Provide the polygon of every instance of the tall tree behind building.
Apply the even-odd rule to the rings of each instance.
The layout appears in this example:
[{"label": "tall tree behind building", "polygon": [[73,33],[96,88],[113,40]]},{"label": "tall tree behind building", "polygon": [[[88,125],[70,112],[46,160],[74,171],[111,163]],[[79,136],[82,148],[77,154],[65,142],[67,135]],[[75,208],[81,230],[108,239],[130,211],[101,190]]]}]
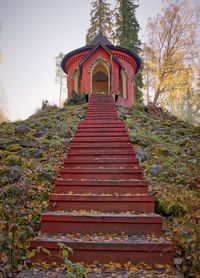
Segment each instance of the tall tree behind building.
[{"label": "tall tree behind building", "polygon": [[110,8],[110,4],[105,0],[95,0],[91,2],[92,9],[91,7],[90,18],[90,26],[88,30],[87,29],[86,41],[86,45],[89,45],[94,38],[98,33],[102,33],[104,35],[108,38],[111,39],[112,36],[113,26],[112,12]]},{"label": "tall tree behind building", "polygon": [[196,15],[197,9],[196,10],[190,7],[188,1],[177,0],[169,1],[165,0],[165,5],[161,13],[154,18],[148,21],[147,32],[148,39],[146,43],[145,53],[145,57],[148,57],[147,62],[149,71],[148,72],[151,76],[151,89],[154,93],[154,97],[153,101],[154,105],[159,104],[163,104],[169,107],[170,103],[177,103],[183,99],[185,95],[192,91],[193,79],[193,71],[194,65],[198,56],[198,40],[197,28],[198,24]]},{"label": "tall tree behind building", "polygon": [[[139,5],[135,4],[136,0],[117,0],[117,5],[115,14],[116,28],[114,36],[114,42],[118,45],[125,48],[129,49],[135,53],[140,55],[141,47],[140,49],[141,43],[139,39],[138,35],[140,28],[139,24],[136,17],[136,10]],[[137,99],[140,99],[142,95],[141,89],[143,85],[142,80],[142,78],[141,69],[137,74],[135,79],[136,83],[136,93]]]}]

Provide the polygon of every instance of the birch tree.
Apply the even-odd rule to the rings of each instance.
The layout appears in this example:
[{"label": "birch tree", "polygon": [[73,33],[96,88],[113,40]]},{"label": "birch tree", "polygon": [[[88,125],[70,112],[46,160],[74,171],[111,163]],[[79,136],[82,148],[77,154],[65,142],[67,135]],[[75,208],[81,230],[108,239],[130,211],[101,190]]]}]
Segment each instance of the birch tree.
[{"label": "birch tree", "polygon": [[175,0],[173,1],[165,1],[165,6],[162,10],[162,12],[152,19],[149,19],[147,29],[148,38],[144,55],[148,57],[147,62],[152,79],[151,86],[151,90],[154,91],[154,96],[153,103],[154,105],[165,102],[171,101],[182,97],[190,91],[192,82],[192,68],[198,56],[198,49],[199,45],[198,43],[197,26],[198,28],[197,14],[199,14],[199,9],[194,9],[190,7],[188,1]]},{"label": "birch tree", "polygon": [[62,103],[62,93],[65,88],[66,90],[67,81],[67,77],[65,73],[63,71],[61,67],[61,62],[64,57],[64,55],[61,51],[56,58],[55,56],[56,67],[56,71],[55,69],[56,75],[55,81],[59,86],[59,107],[61,107]]}]

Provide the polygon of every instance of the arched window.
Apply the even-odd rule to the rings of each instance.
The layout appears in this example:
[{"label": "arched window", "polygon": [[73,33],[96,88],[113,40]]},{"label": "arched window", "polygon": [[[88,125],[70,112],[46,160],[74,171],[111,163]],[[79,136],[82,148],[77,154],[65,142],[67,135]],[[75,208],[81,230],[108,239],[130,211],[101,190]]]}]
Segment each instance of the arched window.
[{"label": "arched window", "polygon": [[74,90],[77,94],[79,92],[80,86],[80,70],[79,69],[75,69],[73,76],[74,82]]},{"label": "arched window", "polygon": [[126,89],[127,91],[126,84],[126,74],[124,69],[121,69],[119,77],[119,88],[120,94],[125,100],[127,97],[127,96]]}]

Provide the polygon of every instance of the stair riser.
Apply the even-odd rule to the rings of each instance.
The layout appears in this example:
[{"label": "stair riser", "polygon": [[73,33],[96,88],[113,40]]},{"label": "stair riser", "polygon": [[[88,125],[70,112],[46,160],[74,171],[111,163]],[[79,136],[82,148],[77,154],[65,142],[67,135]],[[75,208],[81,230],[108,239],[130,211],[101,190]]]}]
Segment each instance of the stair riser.
[{"label": "stair riser", "polygon": [[113,233],[118,234],[123,232],[128,234],[141,235],[153,234],[160,235],[162,234],[162,227],[160,223],[117,223],[113,222],[111,223],[107,223],[101,222],[103,223],[93,222],[70,222],[46,221],[42,221],[41,224],[41,231],[44,233],[49,233],[47,234],[56,233],[80,233],[80,232],[84,234],[91,233]]},{"label": "stair riser", "polygon": [[108,202],[101,201],[103,202],[81,201],[71,201],[73,202],[67,201],[50,201],[49,206],[49,211],[53,211],[60,210],[60,211],[73,209],[74,210],[84,210],[82,209],[90,210],[92,206],[93,211],[94,210],[98,210],[108,212],[110,211],[115,212],[135,211],[137,213],[153,213],[154,211],[154,202],[133,202],[135,201],[129,202],[125,202],[121,201],[117,202],[112,202],[106,201]]},{"label": "stair riser", "polygon": [[79,134],[84,133],[91,133],[93,134],[100,133],[100,132],[106,135],[113,132],[114,133],[126,133],[127,135],[127,132],[125,128],[124,127],[122,128],[109,127],[107,128],[96,128],[94,131],[94,128],[82,128],[79,126],[78,130],[75,132]]},{"label": "stair riser", "polygon": [[79,127],[86,128],[112,128],[114,126],[116,128],[124,128],[124,125],[121,123],[113,123],[115,124],[107,123],[89,123],[83,122],[85,123],[81,123],[79,126]]},{"label": "stair riser", "polygon": [[[154,251],[156,246],[150,246],[146,251],[142,251],[138,250],[134,251],[124,250],[116,250],[112,251],[108,250],[81,250],[73,249],[75,253],[68,258],[74,262],[83,262],[83,261],[87,264],[91,264],[97,261],[102,264],[108,263],[112,260],[114,262],[122,263],[126,263],[130,261],[133,263],[138,264],[143,263],[148,264],[152,264],[156,263],[165,265],[166,264],[173,265],[173,255],[172,251],[167,251],[169,246],[163,246],[163,251]],[[57,262],[62,263],[63,261],[59,258],[58,254],[60,253],[60,249],[52,249],[50,257],[41,253],[36,255],[33,260],[36,262],[40,260],[44,260],[48,262]],[[73,248],[73,245],[69,243],[67,246]],[[41,244],[37,246],[44,246]],[[153,251],[152,253],[151,248]]]},{"label": "stair riser", "polygon": [[102,194],[100,193],[111,194],[115,193],[122,194],[147,194],[148,190],[147,186],[134,186],[130,187],[122,186],[117,186],[113,187],[109,186],[98,186],[92,185],[94,186],[90,186],[72,185],[74,186],[66,185],[56,185],[54,191],[56,193],[66,193],[70,192],[77,193],[83,193]]},{"label": "stair riser", "polygon": [[83,142],[85,143],[77,142],[73,142],[70,147],[70,149],[84,148],[91,149],[91,148],[96,149],[106,149],[110,148],[111,149],[113,148],[118,149],[122,151],[125,149],[133,150],[131,144],[124,142],[120,143],[110,142],[111,143],[103,142]]},{"label": "stair riser", "polygon": [[115,141],[117,145],[117,141],[118,142],[128,143],[128,145],[131,145],[128,136],[118,137],[115,136],[111,137],[81,137],[75,136],[77,137],[73,138],[73,142],[81,142],[79,143],[86,142],[90,142],[95,143],[93,142],[98,142],[103,145],[105,143],[110,143],[114,144]]},{"label": "stair riser", "polygon": [[109,120],[118,120],[118,116],[116,114],[114,115],[107,115],[107,112],[106,115],[98,115],[99,113],[95,115],[95,112],[94,115],[86,115],[85,120],[106,120],[104,121]]},{"label": "stair riser", "polygon": [[144,180],[122,180],[106,180],[108,181],[100,180],[88,180],[90,179],[84,180],[71,179],[67,180],[60,180],[60,179],[55,181],[55,185],[68,185],[72,186],[72,185],[76,186],[78,185],[89,186],[93,187],[94,186],[110,186],[114,188],[118,188],[119,186],[124,187],[128,186],[132,187],[137,186],[141,187],[146,186],[144,187],[148,186],[148,183]]},{"label": "stair riser", "polygon": [[61,173],[61,178],[66,179],[90,179],[97,180],[95,179],[108,180],[122,180],[137,179],[141,179],[143,178],[143,174],[136,174],[138,173],[132,174],[134,173],[130,174],[125,173],[121,174],[115,173],[116,174],[110,173],[112,174],[100,173]]},{"label": "stair riser", "polygon": [[119,169],[122,168],[128,168],[141,169],[141,168],[138,164],[128,163],[105,163],[107,164],[103,163],[70,163],[68,162],[64,164],[64,168],[69,169],[77,169],[75,168],[85,169],[90,168],[95,169],[108,168],[106,169],[113,168]]},{"label": "stair riser", "polygon": [[98,162],[107,163],[111,163],[119,161],[121,163],[127,162],[134,163],[138,163],[138,161],[134,154],[130,155],[102,155],[89,155],[89,153],[86,157],[80,156],[79,155],[79,154],[71,156],[70,155],[68,152],[67,161],[69,162],[73,161],[74,162],[83,162],[100,163]]},{"label": "stair riser", "polygon": [[113,117],[117,116],[117,113],[115,112],[105,112],[107,113],[103,112],[98,112],[98,114],[97,114],[94,112],[87,112],[86,116],[89,117],[87,116],[98,117],[106,117],[115,116]]},{"label": "stair riser", "polygon": [[70,149],[68,153],[68,156],[72,156],[74,155],[78,156],[91,157],[92,154],[94,157],[101,156],[101,155],[105,157],[105,156],[113,154],[114,156],[119,155],[121,155],[121,157],[125,157],[127,155],[134,155],[133,151],[129,148],[125,149],[127,148],[120,149],[116,148],[117,149],[111,148],[101,149],[100,147],[99,149],[93,148],[94,149],[90,148],[89,150],[85,150],[84,148],[72,148],[74,149]]},{"label": "stair riser", "polygon": [[94,121],[95,125],[97,123],[103,123],[108,124],[106,123],[112,124],[116,124],[123,123],[117,118],[115,119],[112,120],[112,119],[108,121],[107,119],[90,119],[92,120],[88,119],[83,122],[88,123],[93,123]]},{"label": "stair riser", "polygon": [[77,131],[75,134],[76,138],[89,137],[89,138],[92,137],[113,137],[111,136],[115,137],[119,137],[121,138],[123,137],[128,138],[127,132],[126,131],[122,132],[81,132]]}]

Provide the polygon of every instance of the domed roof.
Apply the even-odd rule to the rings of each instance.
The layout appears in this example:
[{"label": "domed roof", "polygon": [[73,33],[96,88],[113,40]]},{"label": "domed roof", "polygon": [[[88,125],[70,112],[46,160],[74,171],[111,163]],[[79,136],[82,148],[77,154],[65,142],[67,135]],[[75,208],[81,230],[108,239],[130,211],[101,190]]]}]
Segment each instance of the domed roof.
[{"label": "domed roof", "polygon": [[[65,55],[61,63],[61,66],[64,72],[66,73],[65,66],[67,62],[73,55],[77,54],[82,51],[87,50],[89,50],[88,54],[85,56],[89,56],[91,52],[95,51],[100,45],[110,53],[111,53],[112,48],[114,50],[120,50],[128,54],[133,57],[136,62],[137,66],[136,72],[139,70],[141,63],[139,56],[128,49],[116,46],[115,46],[100,32],[93,40],[90,45],[87,45],[85,46],[74,50]],[[81,65],[83,61],[86,57],[82,60]],[[117,57],[114,58],[117,59]]]}]

